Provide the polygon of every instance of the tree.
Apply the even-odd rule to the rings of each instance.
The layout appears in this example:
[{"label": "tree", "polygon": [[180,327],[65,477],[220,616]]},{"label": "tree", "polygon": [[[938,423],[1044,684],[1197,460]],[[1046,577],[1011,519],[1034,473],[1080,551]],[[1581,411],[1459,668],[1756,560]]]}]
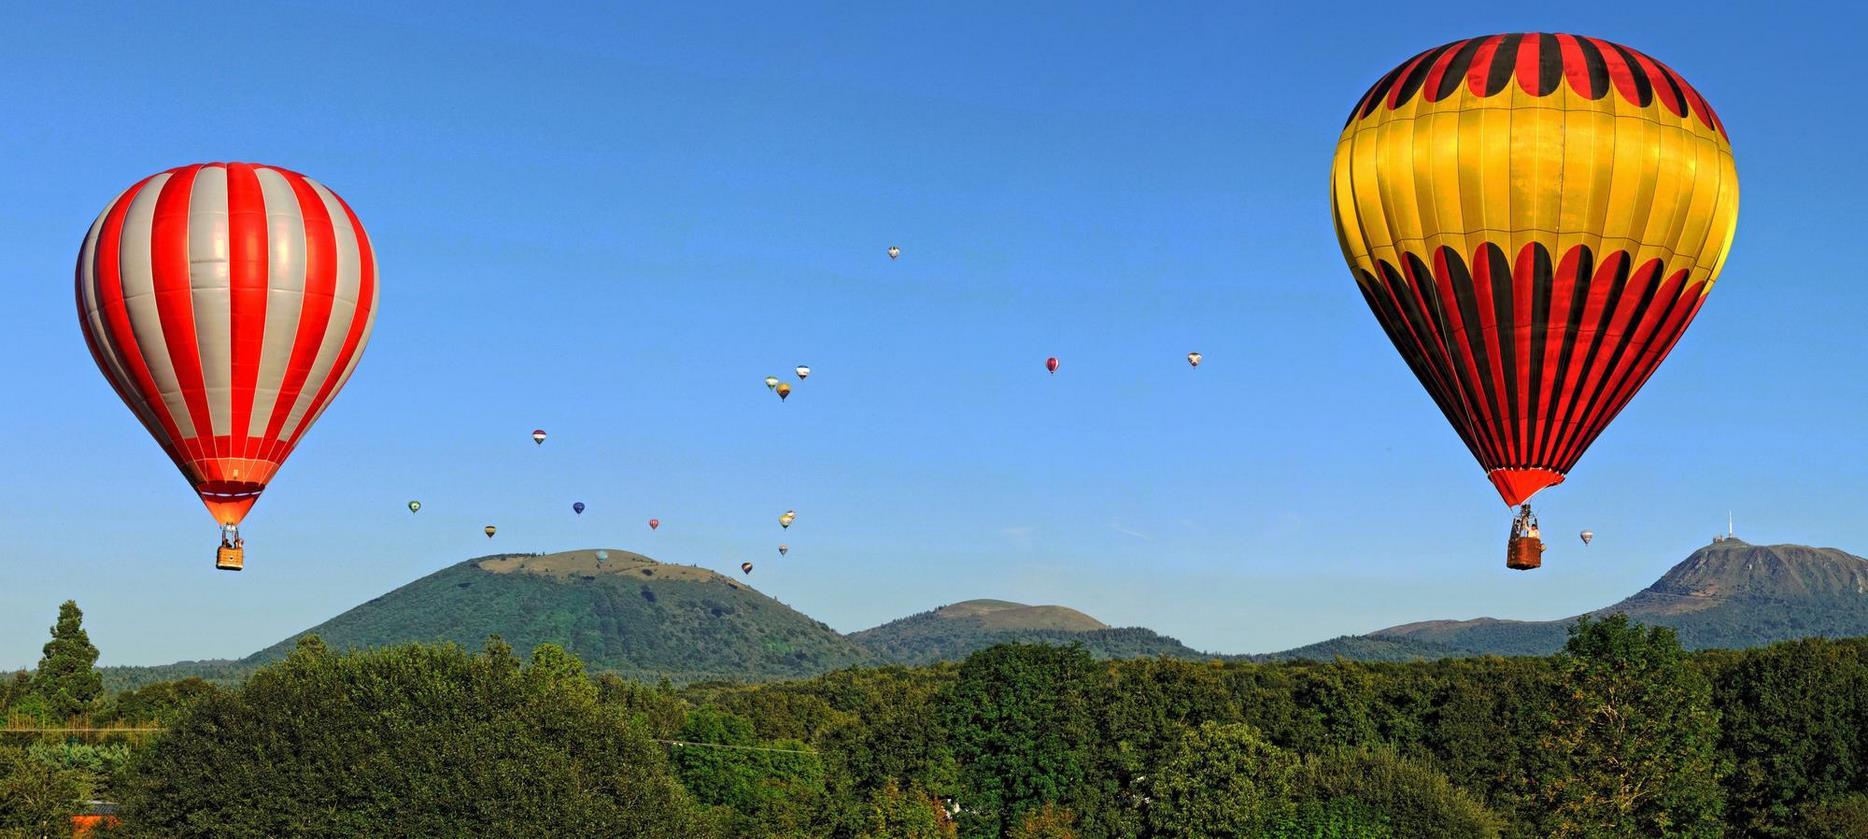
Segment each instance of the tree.
[{"label": "tree", "polygon": [[941,803],[919,789],[911,788],[904,790],[896,780],[889,779],[871,795],[862,830],[856,839],[953,839],[956,835],[955,825],[946,815]]},{"label": "tree", "polygon": [[75,772],[58,768],[29,756],[23,749],[0,746],[0,836],[38,836],[69,835],[70,817],[78,810],[80,803],[80,780]]},{"label": "tree", "polygon": [[734,836],[820,836],[812,827],[822,810],[818,805],[824,794],[823,768],[817,756],[798,740],[782,740],[762,744],[754,736],[752,722],[712,705],[696,710],[679,732],[672,759],[683,786],[702,803],[728,808],[733,812],[724,818]]},{"label": "tree", "polygon": [[1565,650],[1557,656],[1561,678],[1549,731],[1542,743],[1560,765],[1536,782],[1549,810],[1546,834],[1556,836],[1716,836],[1722,831],[1723,794],[1718,782],[1720,766],[1716,750],[1720,729],[1708,679],[1687,660],[1673,632],[1665,627],[1641,628],[1620,614],[1596,622],[1584,617],[1571,630]]},{"label": "tree", "polygon": [[48,712],[61,719],[77,715],[102,692],[101,677],[94,668],[99,652],[91,643],[82,625],[82,613],[75,601],[68,600],[61,605],[57,622],[51,629],[52,640],[43,645],[43,654],[32,682],[34,691],[45,703]]},{"label": "tree", "polygon": [[[1296,779],[1294,794],[1299,803],[1296,827],[1282,832],[1289,836],[1334,835],[1384,835],[1446,839],[1493,839],[1500,834],[1501,821],[1465,791],[1453,785],[1444,775],[1426,764],[1403,758],[1387,748],[1335,748],[1316,755],[1306,755]],[[1340,832],[1331,834],[1315,828],[1332,828]]]},{"label": "tree", "polygon": [[134,763],[124,810],[129,827],[164,837],[361,836],[585,836],[698,837],[712,833],[669,770],[663,750],[617,708],[602,705],[576,657],[545,644],[525,663],[497,640],[476,656],[454,646],[406,645],[336,655],[311,636],[284,660],[258,670],[241,690],[205,695]]},{"label": "tree", "polygon": [[1245,723],[1206,723],[1184,733],[1152,780],[1153,797],[1148,820],[1156,836],[1195,839],[1206,837],[1259,837],[1288,822],[1295,813],[1294,798],[1299,759],[1295,754],[1268,743],[1256,729]]},{"label": "tree", "polygon": [[1075,814],[1070,810],[1048,802],[1036,809],[1028,810],[1009,834],[1009,839],[1077,839]]},{"label": "tree", "polygon": [[961,826],[964,836],[995,839],[1006,834],[1028,811],[1048,802],[1073,805],[1084,792],[1093,760],[1096,726],[1092,710],[1098,666],[1083,648],[1015,644],[998,646],[972,654],[962,666],[943,709],[961,774]]}]

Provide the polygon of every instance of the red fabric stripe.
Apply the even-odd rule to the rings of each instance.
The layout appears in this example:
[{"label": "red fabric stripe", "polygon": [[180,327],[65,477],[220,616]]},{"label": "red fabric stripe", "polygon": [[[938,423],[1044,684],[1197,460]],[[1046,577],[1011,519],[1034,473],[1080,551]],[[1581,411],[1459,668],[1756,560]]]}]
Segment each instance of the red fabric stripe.
[{"label": "red fabric stripe", "polygon": [[1573,91],[1586,98],[1591,97],[1591,84],[1586,59],[1575,36],[1567,34],[1556,34],[1556,38],[1559,45],[1566,82]]},{"label": "red fabric stripe", "polygon": [[[1664,281],[1647,311],[1643,312],[1630,348],[1633,352],[1624,357],[1609,391],[1586,426],[1590,430],[1562,455],[1565,462],[1573,465],[1587,448],[1625,407],[1643,384],[1649,379],[1684,331],[1698,307],[1699,300],[1686,298],[1688,294],[1698,296],[1697,289],[1686,289],[1685,282],[1688,272],[1683,269]],[[1653,268],[1657,272],[1662,269],[1656,261]]]},{"label": "red fabric stripe", "polygon": [[[154,176],[141,180],[122,194],[99,227],[91,265],[85,266],[80,250],[77,282],[83,283],[87,266],[90,271],[94,301],[99,310],[102,332],[93,334],[81,291],[77,301],[88,348],[113,389],[173,461],[181,462],[171,441],[179,436],[162,403],[153,396],[158,391],[134,342],[120,281],[121,232],[128,210],[133,200]],[[121,380],[105,359],[107,349],[120,360],[129,381]]]},{"label": "red fabric stripe", "polygon": [[1510,433],[1509,410],[1509,399],[1504,366],[1502,337],[1495,312],[1491,254],[1496,246],[1484,242],[1475,252],[1471,266],[1474,285],[1474,293],[1482,327],[1482,336],[1492,344],[1488,348],[1490,375],[1496,400],[1495,409],[1497,413],[1493,429],[1500,437],[1501,449],[1498,462],[1484,465],[1493,468],[1510,464],[1516,452]]},{"label": "red fabric stripe", "polygon": [[1688,101],[1691,111],[1704,126],[1718,130],[1723,134],[1723,129],[1709,105],[1694,87],[1689,84],[1673,69],[1659,62],[1654,62],[1680,89]]},{"label": "red fabric stripe", "polygon": [[1535,244],[1525,244],[1517,256],[1513,267],[1512,288],[1514,323],[1509,337],[1514,346],[1515,382],[1517,401],[1517,415],[1514,419],[1517,462],[1510,465],[1529,465],[1532,447],[1531,428],[1531,343],[1534,317],[1535,261]]},{"label": "red fabric stripe", "polygon": [[1463,314],[1459,306],[1457,292],[1452,285],[1450,259],[1464,261],[1466,257],[1443,245],[1435,251],[1433,265],[1438,292],[1449,321],[1450,340],[1458,349],[1458,353],[1452,355],[1451,360],[1456,365],[1467,412],[1473,419],[1474,445],[1483,451],[1482,465],[1497,463],[1502,454],[1502,446],[1494,430],[1497,426],[1495,409],[1485,397],[1475,354],[1470,344]]},{"label": "red fabric stripe", "polygon": [[1441,82],[1447,67],[1456,56],[1465,43],[1462,41],[1448,46],[1434,63],[1424,81],[1418,95],[1422,96],[1424,101],[1431,102],[1435,101],[1434,94]]},{"label": "red fabric stripe", "polygon": [[[1578,430],[1574,440],[1591,439],[1599,432],[1608,383],[1614,372],[1609,366],[1612,361],[1618,365],[1627,364],[1626,349],[1621,359],[1615,358],[1615,349],[1630,328],[1638,325],[1635,319],[1643,313],[1637,311],[1648,287],[1653,284],[1660,265],[1659,260],[1651,260],[1638,268],[1630,278],[1613,313],[1600,350],[1585,379],[1585,392],[1578,420]],[[1573,462],[1572,453],[1576,450],[1574,445],[1558,454],[1562,461]],[[1628,347],[1638,353],[1640,349],[1639,343],[1630,338]]]},{"label": "red fabric stripe", "polygon": [[161,189],[154,208],[150,242],[150,261],[155,301],[169,360],[194,430],[194,437],[178,441],[196,464],[212,456],[213,431],[194,326],[190,256],[188,248],[188,212],[195,178],[202,165],[177,168]]},{"label": "red fabric stripe", "polygon": [[1483,96],[1485,92],[1486,82],[1494,54],[1503,39],[1504,35],[1494,35],[1486,38],[1484,42],[1475,52],[1467,72],[1467,85],[1470,92],[1478,96]]},{"label": "red fabric stripe", "polygon": [[[1473,448],[1473,439],[1468,429],[1470,421],[1463,421],[1455,412],[1455,402],[1444,386],[1441,376],[1433,363],[1434,359],[1395,288],[1396,283],[1382,273],[1377,284],[1389,299],[1396,319],[1400,322],[1392,326],[1396,336],[1405,334],[1413,345],[1411,356],[1419,360],[1419,368],[1415,371],[1423,386],[1441,407],[1456,431],[1469,448]],[[1397,347],[1406,358],[1411,353],[1397,342]],[[1475,456],[1479,456],[1478,450],[1472,449]]]},{"label": "red fabric stripe", "polygon": [[[1537,415],[1531,418],[1534,429],[1532,459],[1535,464],[1547,464],[1551,453],[1565,441],[1567,427],[1561,423],[1561,413],[1552,413],[1552,407],[1560,402],[1558,377],[1564,349],[1574,337],[1569,332],[1570,311],[1581,264],[1582,246],[1577,245],[1562,255],[1553,272],[1541,375]],[[1572,354],[1571,365],[1581,363]]]},{"label": "red fabric stripe", "polygon": [[356,306],[341,349],[326,379],[321,385],[307,414],[294,433],[290,446],[294,448],[313,422],[328,403],[350,366],[352,358],[361,350],[364,331],[368,325],[375,294],[375,267],[367,236],[353,210],[333,192],[350,225],[358,254],[359,264],[359,281]]},{"label": "red fabric stripe", "polygon": [[1674,115],[1686,116],[1685,104],[1675,97],[1672,87],[1652,59],[1642,53],[1631,51],[1650,80],[1655,95]]},{"label": "red fabric stripe", "polygon": [[1597,47],[1604,59],[1613,87],[1629,104],[1640,105],[1639,90],[1632,76],[1634,70],[1626,65],[1619,51],[1609,44],[1599,39],[1589,38],[1590,42]]},{"label": "red fabric stripe", "polygon": [[1399,96],[1404,86],[1403,83],[1415,66],[1419,64],[1427,55],[1431,54],[1432,50],[1413,57],[1396,75],[1395,82],[1388,92],[1386,99],[1386,106],[1390,109],[1398,108],[1400,104]]},{"label": "red fabric stripe", "polygon": [[[1439,326],[1434,317],[1439,302],[1437,293],[1430,291],[1435,288],[1435,277],[1420,275],[1413,267],[1413,260],[1403,258],[1401,268],[1424,321],[1416,325],[1417,337],[1423,348],[1423,357],[1431,369],[1449,408],[1459,409],[1460,419],[1454,423],[1457,431],[1470,447],[1478,447],[1475,416],[1464,398],[1456,373],[1451,369],[1452,357],[1444,335],[1440,333]],[[1419,330],[1425,330],[1425,334],[1419,334]]]},{"label": "red fabric stripe", "polygon": [[228,227],[230,259],[230,335],[232,343],[232,382],[231,427],[232,455],[244,458],[253,457],[259,444],[248,435],[263,350],[266,315],[269,259],[269,237],[262,190],[252,164],[231,163],[226,166],[228,190]]},{"label": "red fabric stripe", "polygon": [[329,320],[336,283],[336,249],[332,221],[322,201],[302,176],[284,169],[275,169],[291,184],[304,221],[305,247],[305,290],[299,322],[282,387],[266,431],[266,439],[270,444],[266,458],[281,462],[290,451],[290,445],[279,439],[280,432],[310,373]]},{"label": "red fabric stripe", "polygon": [[1519,86],[1523,91],[1534,96],[1538,94],[1540,75],[1539,63],[1542,39],[1537,33],[1526,33],[1519,41],[1515,62],[1514,73]]}]

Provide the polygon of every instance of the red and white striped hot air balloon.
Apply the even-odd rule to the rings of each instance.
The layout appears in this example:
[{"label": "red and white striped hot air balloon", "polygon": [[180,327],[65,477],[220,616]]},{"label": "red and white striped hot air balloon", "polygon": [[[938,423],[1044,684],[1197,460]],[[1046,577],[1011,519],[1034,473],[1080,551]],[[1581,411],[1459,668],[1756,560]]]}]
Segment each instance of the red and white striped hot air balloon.
[{"label": "red and white striped hot air balloon", "polygon": [[97,218],[83,242],[76,268],[77,309],[86,342],[100,370],[189,481],[220,525],[232,531],[355,369],[372,330],[379,294],[376,261],[368,238],[352,209],[326,186],[293,171],[249,163],[211,163],[180,167],[148,177],[121,193]]}]

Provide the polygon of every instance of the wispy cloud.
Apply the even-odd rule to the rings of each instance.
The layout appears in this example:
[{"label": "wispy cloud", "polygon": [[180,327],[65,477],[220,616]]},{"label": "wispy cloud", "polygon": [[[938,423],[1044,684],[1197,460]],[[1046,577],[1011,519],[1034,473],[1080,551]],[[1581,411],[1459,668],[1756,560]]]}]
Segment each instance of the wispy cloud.
[{"label": "wispy cloud", "polygon": [[1112,522],[1109,526],[1113,531],[1147,541],[1154,541],[1153,537],[1147,534],[1131,529],[1124,527],[1119,524]]}]

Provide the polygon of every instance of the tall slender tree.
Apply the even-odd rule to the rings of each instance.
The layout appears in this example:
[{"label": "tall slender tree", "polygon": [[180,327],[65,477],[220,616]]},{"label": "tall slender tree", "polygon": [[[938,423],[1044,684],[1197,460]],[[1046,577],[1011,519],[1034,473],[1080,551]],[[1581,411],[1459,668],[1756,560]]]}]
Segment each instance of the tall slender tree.
[{"label": "tall slender tree", "polygon": [[101,677],[94,668],[99,655],[82,626],[82,613],[75,601],[69,600],[61,604],[57,622],[50,630],[52,639],[43,646],[43,654],[32,682],[34,691],[44,702],[48,711],[60,719],[79,714],[102,690]]}]

